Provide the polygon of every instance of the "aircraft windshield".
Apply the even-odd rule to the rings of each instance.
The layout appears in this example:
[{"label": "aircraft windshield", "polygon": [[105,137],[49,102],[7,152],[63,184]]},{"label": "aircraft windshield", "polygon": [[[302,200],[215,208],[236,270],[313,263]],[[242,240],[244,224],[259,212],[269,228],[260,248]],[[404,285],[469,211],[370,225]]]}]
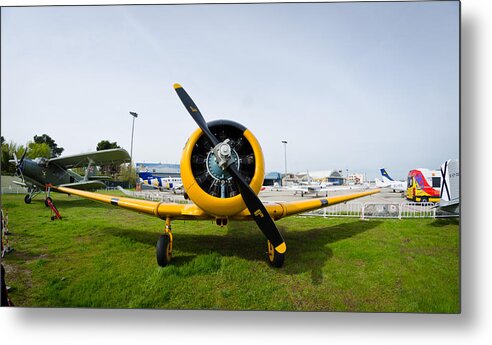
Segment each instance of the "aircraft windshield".
[{"label": "aircraft windshield", "polygon": [[47,161],[47,159],[42,157],[38,157],[34,159],[34,163],[35,161],[38,165],[42,165],[46,163]]}]

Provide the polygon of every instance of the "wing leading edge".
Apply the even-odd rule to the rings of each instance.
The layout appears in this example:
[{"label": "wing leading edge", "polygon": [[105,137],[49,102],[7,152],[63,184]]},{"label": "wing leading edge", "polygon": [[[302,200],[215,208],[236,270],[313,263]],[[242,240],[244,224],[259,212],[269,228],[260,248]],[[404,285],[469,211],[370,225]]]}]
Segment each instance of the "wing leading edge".
[{"label": "wing leading edge", "polygon": [[56,190],[65,193],[79,196],[88,199],[116,206],[134,211],[156,216],[163,219],[169,218],[186,220],[201,219],[211,219],[213,218],[195,205],[191,204],[165,203],[124,197],[120,197],[92,192],[63,187],[59,186],[60,187],[51,187]]},{"label": "wing leading edge", "polygon": [[[341,203],[367,196],[374,194],[379,193],[380,189],[371,190],[357,193],[323,198],[316,198],[299,201],[269,203],[265,204],[266,209],[274,220],[277,220],[286,217],[302,213],[307,212]],[[250,213],[246,210],[235,216],[231,219],[248,219]]]},{"label": "wing leading edge", "polygon": [[[163,219],[168,218],[186,220],[197,220],[214,219],[215,217],[208,214],[204,211],[194,204],[184,204],[159,202],[130,198],[120,197],[68,188],[59,186],[61,187],[52,187],[61,192],[75,195],[92,200],[151,215],[156,216]],[[299,201],[286,202],[264,203],[265,207],[272,218],[276,220],[293,215],[310,211],[378,193],[381,191],[377,189],[357,193],[326,198],[318,198]],[[247,208],[241,212],[229,218],[236,220],[252,220],[253,218]]]},{"label": "wing leading edge", "polygon": [[130,156],[126,150],[120,148],[114,149],[103,150],[92,152],[76,155],[58,157],[49,159],[49,164],[55,164],[66,169],[75,167],[86,166],[91,162],[96,165],[113,164],[119,164],[127,162],[130,162]]}]

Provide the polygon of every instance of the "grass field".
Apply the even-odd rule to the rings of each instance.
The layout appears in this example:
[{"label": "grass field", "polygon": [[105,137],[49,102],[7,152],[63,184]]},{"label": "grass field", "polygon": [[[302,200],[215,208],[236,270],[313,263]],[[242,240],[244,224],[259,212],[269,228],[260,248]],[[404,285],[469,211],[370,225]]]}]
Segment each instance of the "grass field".
[{"label": "grass field", "polygon": [[173,221],[174,248],[172,264],[164,268],[158,267],[155,258],[155,244],[164,227],[163,220],[74,197],[54,193],[55,203],[63,216],[62,220],[50,221],[50,209],[45,207],[41,195],[30,205],[24,205],[23,195],[2,195],[3,207],[8,210],[11,246],[16,250],[1,260],[7,271],[6,282],[11,288],[9,295],[16,306],[55,307],[200,309],[334,311],[460,313],[459,250],[459,226],[457,220],[416,219],[412,220],[382,220],[334,219],[290,217],[276,223],[284,235],[288,248],[284,267],[280,269],[271,268],[266,261],[266,241],[253,222],[231,223],[228,227],[220,228],[207,221]]}]

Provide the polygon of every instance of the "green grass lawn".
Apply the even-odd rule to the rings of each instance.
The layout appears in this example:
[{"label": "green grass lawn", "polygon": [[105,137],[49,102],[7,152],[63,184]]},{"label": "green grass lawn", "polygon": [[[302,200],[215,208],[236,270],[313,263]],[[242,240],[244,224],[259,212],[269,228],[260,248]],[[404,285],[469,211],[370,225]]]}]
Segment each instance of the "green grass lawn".
[{"label": "green grass lawn", "polygon": [[460,313],[459,225],[457,220],[416,219],[412,220],[362,220],[349,218],[291,217],[276,222],[287,242],[287,252],[284,267],[279,269],[270,267],[266,260],[266,240],[253,222],[235,222],[222,229],[209,221],[173,221],[174,248],[172,265],[162,268],[156,265],[155,244],[164,227],[163,220],[75,197],[54,193],[53,198],[62,215],[62,220],[50,221],[50,209],[45,207],[41,195],[29,205],[24,204],[22,195],[2,195],[2,202],[9,214],[10,241],[15,250],[1,260],[7,271],[7,285],[11,286],[10,297],[16,306],[59,307],[199,309],[335,311]]}]

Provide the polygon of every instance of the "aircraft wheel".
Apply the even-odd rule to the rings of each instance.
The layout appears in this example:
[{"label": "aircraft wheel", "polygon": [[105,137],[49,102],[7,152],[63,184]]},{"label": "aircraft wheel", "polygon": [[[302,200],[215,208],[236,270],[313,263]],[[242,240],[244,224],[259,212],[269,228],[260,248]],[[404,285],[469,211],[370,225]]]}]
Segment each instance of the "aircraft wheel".
[{"label": "aircraft wheel", "polygon": [[164,267],[171,261],[172,255],[172,250],[171,239],[170,235],[166,233],[167,234],[160,235],[160,236],[157,242],[156,249],[156,254],[157,262],[159,266]]},{"label": "aircraft wheel", "polygon": [[52,201],[53,200],[49,197],[47,197],[44,202],[46,207],[49,207],[48,200],[48,198],[51,203]]},{"label": "aircraft wheel", "polygon": [[268,240],[268,259],[271,266],[278,268],[282,267],[284,262],[285,257],[285,253],[281,254],[276,251],[272,244]]},{"label": "aircraft wheel", "polygon": [[30,196],[28,195],[26,195],[24,199],[24,200],[26,204],[30,204],[32,200]]}]

